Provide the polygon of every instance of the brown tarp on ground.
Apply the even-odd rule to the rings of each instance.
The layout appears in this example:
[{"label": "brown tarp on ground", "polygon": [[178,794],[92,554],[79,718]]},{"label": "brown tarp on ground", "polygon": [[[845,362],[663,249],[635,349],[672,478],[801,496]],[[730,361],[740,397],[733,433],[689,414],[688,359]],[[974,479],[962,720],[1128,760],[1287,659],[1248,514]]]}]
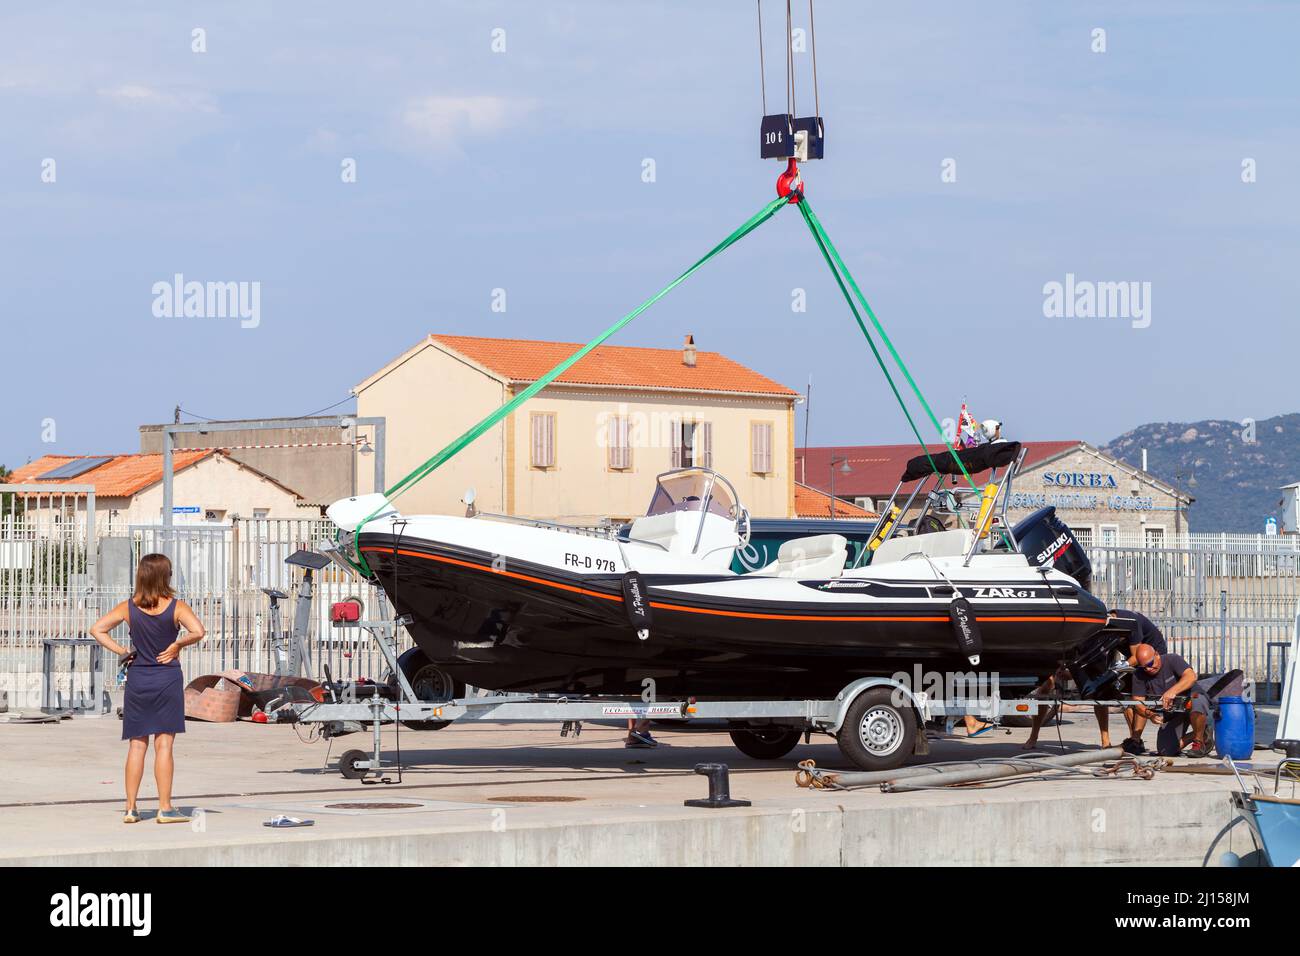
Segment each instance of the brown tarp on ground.
[{"label": "brown tarp on ground", "polygon": [[319,682],[305,678],[283,678],[270,674],[237,671],[232,669],[219,674],[205,675],[194,679],[185,689],[185,717],[213,722],[234,722],[237,718],[251,716],[255,703],[254,693],[280,687],[296,687],[309,692],[319,686]]}]

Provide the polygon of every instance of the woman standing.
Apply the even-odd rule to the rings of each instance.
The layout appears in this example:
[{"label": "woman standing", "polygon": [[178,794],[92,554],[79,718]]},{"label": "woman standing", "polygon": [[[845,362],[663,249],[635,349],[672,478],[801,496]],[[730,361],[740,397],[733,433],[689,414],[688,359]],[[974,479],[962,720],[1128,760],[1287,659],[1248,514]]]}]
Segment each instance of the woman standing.
[{"label": "woman standing", "polygon": [[177,600],[171,586],[172,564],[164,554],[148,554],[138,564],[134,595],[108,612],[90,628],[92,638],[118,656],[129,653],[112,639],[109,632],[120,623],[128,624],[132,648],[124,697],[122,739],[130,741],[125,769],[126,808],[123,823],[140,822],[136,806],[150,735],[154,736],[154,769],[159,801],[158,823],[186,822],[188,817],[171,807],[171,792],[174,769],[173,748],[175,734],[185,732],[182,670],[178,660],[180,650],[203,639],[206,630],[185,602]]}]

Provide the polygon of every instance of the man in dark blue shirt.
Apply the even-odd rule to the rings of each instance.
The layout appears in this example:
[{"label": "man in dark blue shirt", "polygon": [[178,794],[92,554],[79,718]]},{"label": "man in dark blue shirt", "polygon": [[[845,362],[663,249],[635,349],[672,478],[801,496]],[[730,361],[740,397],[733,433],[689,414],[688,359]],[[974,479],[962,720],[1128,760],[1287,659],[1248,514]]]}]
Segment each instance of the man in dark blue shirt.
[{"label": "man in dark blue shirt", "polygon": [[1132,634],[1129,640],[1130,650],[1130,664],[1135,664],[1134,656],[1139,645],[1145,644],[1151,646],[1160,656],[1169,652],[1162,631],[1148,618],[1139,612],[1124,609],[1112,608],[1109,612],[1110,619],[1115,624],[1127,627]]},{"label": "man in dark blue shirt", "polygon": [[[1129,647],[1128,664],[1136,667],[1138,649],[1143,645],[1149,646],[1157,655],[1167,654],[1167,644],[1161,631],[1150,619],[1140,612],[1118,608],[1112,608],[1108,611],[1111,624],[1128,628],[1130,632],[1128,643]],[[1134,708],[1124,708],[1124,716],[1130,731],[1130,737],[1126,744],[1133,752],[1141,753],[1146,751],[1141,739],[1141,733],[1145,723],[1145,719],[1138,720]]]},{"label": "man in dark blue shirt", "polygon": [[[1210,713],[1210,700],[1204,688],[1197,686],[1198,675],[1180,655],[1169,653],[1159,654],[1150,645],[1139,645],[1134,655],[1137,668],[1133,676],[1133,693],[1135,697],[1159,697],[1162,711],[1157,713],[1140,704],[1134,717],[1134,736],[1139,742],[1147,718],[1151,718],[1162,724],[1157,739],[1157,753],[1166,756],[1176,756],[1184,752],[1183,747],[1190,741],[1192,746],[1185,752],[1185,756],[1202,757],[1207,755],[1206,738],[1207,719]],[[1193,695],[1189,707],[1175,708],[1175,697]]]}]

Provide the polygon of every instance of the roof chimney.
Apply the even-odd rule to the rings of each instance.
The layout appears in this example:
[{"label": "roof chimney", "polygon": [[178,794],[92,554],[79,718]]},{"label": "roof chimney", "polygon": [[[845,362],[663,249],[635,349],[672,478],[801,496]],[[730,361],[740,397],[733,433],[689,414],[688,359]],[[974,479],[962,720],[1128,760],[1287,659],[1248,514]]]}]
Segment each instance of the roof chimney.
[{"label": "roof chimney", "polygon": [[682,361],[685,366],[693,368],[696,366],[696,350],[693,335],[687,333],[682,350]]}]

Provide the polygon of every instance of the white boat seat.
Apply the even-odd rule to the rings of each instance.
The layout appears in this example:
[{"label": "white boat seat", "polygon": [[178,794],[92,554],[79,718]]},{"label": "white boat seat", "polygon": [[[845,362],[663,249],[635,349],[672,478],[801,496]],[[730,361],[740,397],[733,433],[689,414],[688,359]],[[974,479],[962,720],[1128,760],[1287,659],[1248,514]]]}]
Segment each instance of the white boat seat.
[{"label": "white boat seat", "polygon": [[669,512],[663,514],[638,517],[632,523],[629,532],[629,540],[657,545],[671,552],[686,523],[694,527],[698,526],[699,514]]},{"label": "white boat seat", "polygon": [[839,577],[843,572],[847,558],[847,538],[838,534],[823,534],[792,539],[779,546],[777,561],[753,573],[786,578],[810,579]]},{"label": "white boat seat", "polygon": [[910,556],[914,559],[919,559],[919,553],[931,558],[964,557],[971,545],[973,532],[967,529],[956,529],[911,536],[891,538],[877,549],[871,561],[872,566],[883,563],[904,560]]}]

